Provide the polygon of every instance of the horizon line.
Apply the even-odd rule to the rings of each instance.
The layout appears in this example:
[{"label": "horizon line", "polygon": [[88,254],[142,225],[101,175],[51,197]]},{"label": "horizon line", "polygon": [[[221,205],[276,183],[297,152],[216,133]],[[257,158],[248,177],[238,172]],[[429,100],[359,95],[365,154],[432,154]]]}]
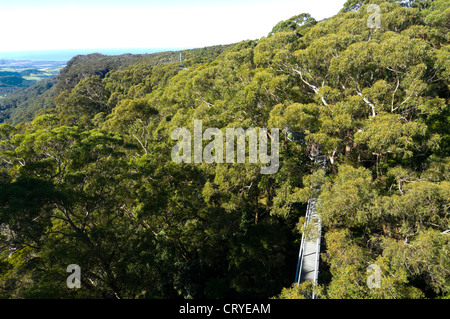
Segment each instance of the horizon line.
[{"label": "horizon line", "polygon": [[57,49],[35,50],[13,51],[8,51],[0,52],[0,59],[5,60],[20,60],[43,61],[68,61],[72,58],[78,55],[98,54],[111,55],[109,56],[128,54],[150,54],[166,52],[172,52],[196,49],[201,47],[191,47],[187,48],[184,47],[180,48],[99,48],[95,49],[91,48],[83,49]]}]

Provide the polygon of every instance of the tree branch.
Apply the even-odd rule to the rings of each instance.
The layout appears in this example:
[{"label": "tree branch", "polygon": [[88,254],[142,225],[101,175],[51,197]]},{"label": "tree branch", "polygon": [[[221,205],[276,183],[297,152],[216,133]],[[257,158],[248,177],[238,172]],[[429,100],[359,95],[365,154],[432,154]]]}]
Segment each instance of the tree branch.
[{"label": "tree branch", "polygon": [[368,100],[368,99],[363,96],[361,92],[357,91],[357,94],[362,97],[364,102],[370,106],[372,111],[372,115],[373,117],[376,116],[375,105]]},{"label": "tree branch", "polygon": [[399,87],[400,83],[400,79],[398,79],[396,88],[395,89],[392,96],[391,109],[391,113],[392,113],[396,110],[399,108],[397,106],[394,110],[394,105],[395,95]]},{"label": "tree branch", "polygon": [[[315,92],[315,94],[319,94],[319,89],[314,85],[305,80],[301,71],[293,68],[291,68],[293,72],[298,73],[296,74],[300,75],[300,80],[303,82]],[[324,97],[322,95],[321,98],[322,102],[326,107],[328,104]],[[325,80],[324,80],[322,84],[322,88],[324,86]]]}]

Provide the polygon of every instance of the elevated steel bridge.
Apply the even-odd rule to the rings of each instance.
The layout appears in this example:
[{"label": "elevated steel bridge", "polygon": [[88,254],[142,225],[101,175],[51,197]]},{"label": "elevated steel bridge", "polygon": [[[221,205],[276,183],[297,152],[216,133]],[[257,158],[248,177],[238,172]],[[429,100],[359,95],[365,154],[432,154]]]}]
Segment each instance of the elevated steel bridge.
[{"label": "elevated steel bridge", "polygon": [[[308,201],[307,209],[305,217],[304,230],[302,236],[299,252],[295,281],[298,285],[304,282],[309,281],[313,282],[314,286],[317,284],[319,271],[320,250],[322,231],[322,223],[320,217],[317,212],[318,199],[315,197]],[[299,132],[295,132],[290,129],[290,127],[286,127],[285,130],[287,140],[291,142],[297,143],[305,147],[310,160],[325,170],[327,165],[327,155],[321,154],[319,145],[315,143],[308,145],[306,143],[304,134]],[[314,185],[317,194],[320,193],[320,185]],[[316,296],[313,291],[312,297],[314,300]]]},{"label": "elevated steel bridge", "polygon": [[[312,281],[316,286],[318,279],[320,254],[320,249],[322,229],[321,219],[317,213],[316,207],[318,202],[317,198],[313,198],[308,201],[303,233],[299,253],[295,282],[298,284],[308,281]],[[313,299],[315,299],[315,294],[313,293]]]}]

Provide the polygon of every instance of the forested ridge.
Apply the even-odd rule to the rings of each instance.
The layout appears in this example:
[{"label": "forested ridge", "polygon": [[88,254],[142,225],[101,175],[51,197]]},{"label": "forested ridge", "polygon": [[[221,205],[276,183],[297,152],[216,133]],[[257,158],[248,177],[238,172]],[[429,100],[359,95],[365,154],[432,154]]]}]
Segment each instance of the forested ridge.
[{"label": "forested ridge", "polygon": [[[277,24],[267,36],[234,44],[180,52],[172,52],[156,55],[109,57],[98,55],[76,57],[63,69],[51,88],[52,104],[39,108],[31,121],[0,124],[0,298],[311,298],[311,284],[293,284],[307,201],[316,194],[317,185],[321,185],[319,212],[324,227],[318,286],[314,288],[318,298],[448,298],[450,294],[450,226],[449,219],[450,195],[449,54],[450,0],[382,1],[349,0],[337,15],[319,22],[305,12]],[[261,175],[259,164],[173,163],[171,131],[182,126],[192,130],[194,120],[202,120],[203,128],[280,128],[280,166],[277,174]],[[73,264],[81,266],[81,289],[67,288],[67,266]],[[375,264],[381,268],[381,288],[367,287],[367,267]],[[307,157],[312,145],[318,145],[328,162],[325,171]],[[369,4],[379,4],[381,27],[368,28]],[[286,128],[299,137],[298,141],[287,136]]]}]

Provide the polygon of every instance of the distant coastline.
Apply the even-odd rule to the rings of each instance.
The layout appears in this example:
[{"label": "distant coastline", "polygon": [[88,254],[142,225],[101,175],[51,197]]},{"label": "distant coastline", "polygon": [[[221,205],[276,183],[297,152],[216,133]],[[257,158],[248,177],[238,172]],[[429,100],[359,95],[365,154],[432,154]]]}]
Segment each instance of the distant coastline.
[{"label": "distant coastline", "polygon": [[147,49],[84,49],[62,50],[31,51],[17,52],[0,52],[0,59],[28,60],[37,61],[68,61],[77,55],[84,55],[92,53],[99,53],[107,55],[119,55],[128,53],[133,54],[149,54],[158,52],[182,50],[187,48],[174,48],[162,49],[151,48]]}]

